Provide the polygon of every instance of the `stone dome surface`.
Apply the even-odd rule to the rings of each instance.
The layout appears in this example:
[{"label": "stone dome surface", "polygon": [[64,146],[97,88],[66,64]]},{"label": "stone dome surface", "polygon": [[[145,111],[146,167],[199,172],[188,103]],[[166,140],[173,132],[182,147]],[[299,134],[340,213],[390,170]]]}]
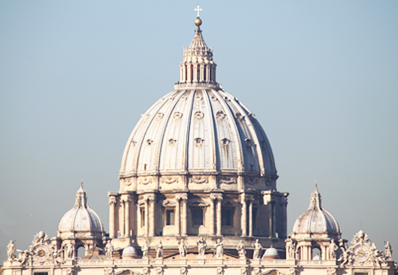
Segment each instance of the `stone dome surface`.
[{"label": "stone dome surface", "polygon": [[124,247],[122,254],[122,258],[125,259],[132,259],[137,258],[137,256],[136,249],[134,247],[130,246],[129,246],[125,248]]},{"label": "stone dome surface", "polygon": [[76,194],[76,201],[74,207],[64,214],[60,221],[58,228],[58,235],[64,237],[68,235],[73,235],[77,233],[84,234],[90,236],[99,235],[103,235],[104,233],[103,225],[100,218],[94,210],[90,209],[87,203],[87,196],[85,191],[81,185]]},{"label": "stone dome surface", "polygon": [[311,234],[316,233],[325,234],[340,234],[340,228],[338,223],[334,216],[324,209],[322,205],[321,196],[316,185],[311,197],[310,204],[309,208],[298,217],[294,224],[293,229],[293,233],[298,234]]},{"label": "stone dome surface", "polygon": [[267,174],[276,175],[276,171],[272,151],[266,136],[259,123],[251,112],[235,98],[222,90],[206,89],[196,89],[192,90],[176,90],[158,100],[143,116],[133,131],[127,143],[122,162],[121,172],[124,176],[149,173],[166,173],[170,172],[191,173],[198,171],[257,174],[263,176]]},{"label": "stone dome surface", "polygon": [[262,259],[279,259],[279,256],[277,250],[273,247],[272,246],[267,249],[266,250],[263,255]]}]

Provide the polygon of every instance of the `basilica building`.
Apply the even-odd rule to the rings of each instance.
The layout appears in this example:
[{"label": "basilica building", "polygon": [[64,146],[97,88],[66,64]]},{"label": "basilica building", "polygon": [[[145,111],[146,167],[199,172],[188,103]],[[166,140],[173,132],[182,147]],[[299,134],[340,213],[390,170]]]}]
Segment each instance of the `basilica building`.
[{"label": "basilica building", "polygon": [[387,241],[383,251],[377,249],[367,234],[360,230],[350,241],[343,239],[340,227],[335,217],[322,207],[322,198],[317,186],[309,196],[309,206],[297,219],[292,230],[287,228],[287,205],[289,193],[277,190],[278,176],[270,144],[262,127],[252,112],[236,98],[224,91],[216,79],[217,66],[213,59],[213,49],[205,44],[201,29],[202,21],[198,16],[195,21],[196,28],[192,42],[183,52],[183,59],[179,66],[180,78],[173,91],[165,95],[147,110],[135,127],[127,141],[122,158],[119,175],[120,183],[118,191],[108,193],[109,201],[109,231],[106,232],[99,216],[89,207],[86,190],[81,185],[76,194],[73,207],[63,215],[59,223],[57,235],[51,238],[43,232],[38,232],[31,245],[26,250],[17,252],[12,240],[7,247],[8,258],[3,265],[3,275],[96,275],[100,274],[169,275],[197,275],[202,274],[227,275],[265,275],[269,274],[302,275],[395,275],[397,265],[392,259],[392,249]]}]

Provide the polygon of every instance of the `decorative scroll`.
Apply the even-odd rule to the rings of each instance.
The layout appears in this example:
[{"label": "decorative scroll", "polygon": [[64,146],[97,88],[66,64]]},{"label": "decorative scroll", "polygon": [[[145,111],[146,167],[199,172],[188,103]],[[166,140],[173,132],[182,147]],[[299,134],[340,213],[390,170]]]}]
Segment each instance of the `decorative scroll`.
[{"label": "decorative scroll", "polygon": [[258,179],[256,178],[245,178],[245,183],[251,185],[257,184],[258,183]]},{"label": "decorative scroll", "polygon": [[178,183],[178,177],[162,177],[161,180],[162,183],[170,184],[174,183]]},{"label": "decorative scroll", "polygon": [[139,178],[139,184],[146,185],[147,185],[152,182],[152,180],[149,176],[148,178],[144,177],[145,178]]},{"label": "decorative scroll", "polygon": [[131,178],[129,179],[125,179],[125,184],[126,186],[130,186],[131,185],[133,180]]},{"label": "decorative scroll", "polygon": [[192,183],[196,183],[199,184],[208,183],[208,177],[197,176],[193,176],[190,178],[190,182]]},{"label": "decorative scroll", "polygon": [[222,177],[224,178],[220,178],[220,180],[219,180],[221,184],[235,184],[237,183],[237,179],[233,177]]}]

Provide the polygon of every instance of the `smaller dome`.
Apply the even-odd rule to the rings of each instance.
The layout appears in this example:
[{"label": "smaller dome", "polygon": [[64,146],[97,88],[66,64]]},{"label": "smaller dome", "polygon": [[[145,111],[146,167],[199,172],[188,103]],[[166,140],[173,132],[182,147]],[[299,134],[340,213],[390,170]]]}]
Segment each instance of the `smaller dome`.
[{"label": "smaller dome", "polygon": [[58,227],[58,236],[61,237],[74,236],[76,232],[81,235],[90,236],[103,236],[104,232],[103,225],[99,217],[95,211],[89,208],[87,201],[87,195],[81,183],[80,187],[76,194],[76,199],[74,207],[64,214],[64,216],[62,217]]},{"label": "smaller dome", "polygon": [[125,259],[136,259],[137,257],[136,249],[134,248],[135,247],[129,246],[125,248],[122,253],[122,258]]},{"label": "smaller dome", "polygon": [[310,204],[309,208],[298,217],[294,224],[293,229],[293,233],[300,234],[300,233],[309,234],[317,233],[328,234],[340,234],[340,229],[337,221],[334,216],[324,209],[322,205],[321,196],[318,190],[317,185],[315,185],[315,188],[311,195]]},{"label": "smaller dome", "polygon": [[266,250],[263,255],[262,259],[279,259],[279,256],[277,251],[271,244],[270,248],[266,249]]}]

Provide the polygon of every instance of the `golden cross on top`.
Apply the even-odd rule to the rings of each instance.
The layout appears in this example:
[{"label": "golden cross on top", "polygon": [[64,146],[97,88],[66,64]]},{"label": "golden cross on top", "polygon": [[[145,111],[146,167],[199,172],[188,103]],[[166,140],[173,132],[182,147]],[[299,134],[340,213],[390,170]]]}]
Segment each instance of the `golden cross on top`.
[{"label": "golden cross on top", "polygon": [[196,11],[197,11],[197,17],[201,16],[199,15],[200,11],[201,11],[203,10],[199,8],[201,7],[197,6],[198,7],[193,10]]}]

